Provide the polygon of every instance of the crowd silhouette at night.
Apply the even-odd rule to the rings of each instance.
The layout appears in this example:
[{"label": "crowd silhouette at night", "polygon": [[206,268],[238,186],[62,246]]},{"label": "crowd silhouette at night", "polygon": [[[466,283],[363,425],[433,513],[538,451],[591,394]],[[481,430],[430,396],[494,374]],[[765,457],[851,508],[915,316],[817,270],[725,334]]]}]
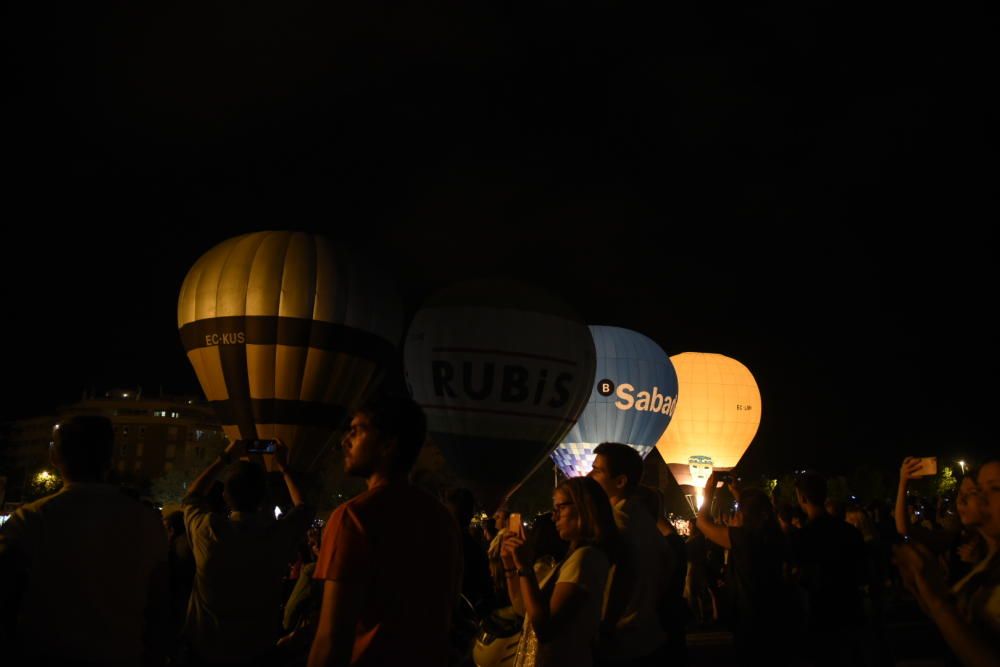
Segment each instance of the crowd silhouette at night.
[{"label": "crowd silhouette at night", "polygon": [[[590,475],[563,480],[552,493],[552,513],[510,520],[517,507],[503,507],[487,520],[477,514],[476,499],[468,489],[450,489],[439,500],[408,480],[427,433],[424,412],[408,397],[378,396],[355,413],[343,442],[346,473],[365,479],[367,489],[335,509],[321,530],[280,442],[269,468],[283,480],[289,503],[278,519],[268,507],[267,474],[233,442],[190,486],[180,510],[165,515],[103,481],[109,471],[114,434],[104,417],[75,417],[59,424],[51,455],[66,485],[53,495],[20,507],[0,529],[0,663],[7,665],[473,665],[637,667],[722,662],[698,659],[685,638],[700,632],[732,632],[732,663],[751,665],[892,665],[899,659],[887,618],[910,612],[942,647],[939,664],[1000,665],[1000,458],[963,475],[954,495],[917,503],[907,489],[919,473],[919,459],[903,460],[896,502],[845,505],[827,497],[827,479],[811,471],[796,476],[793,503],[779,502],[777,494],[712,475],[695,518],[679,522],[667,517],[661,491],[642,484],[643,461],[633,448],[617,443],[601,443]],[[718,499],[722,487],[735,503]]]}]

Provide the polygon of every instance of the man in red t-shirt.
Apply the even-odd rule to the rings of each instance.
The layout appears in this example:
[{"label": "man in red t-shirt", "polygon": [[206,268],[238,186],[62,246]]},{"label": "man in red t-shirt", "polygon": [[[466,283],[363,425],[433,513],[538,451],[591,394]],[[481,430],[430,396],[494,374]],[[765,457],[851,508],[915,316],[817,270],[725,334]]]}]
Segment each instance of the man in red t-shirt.
[{"label": "man in red t-shirt", "polygon": [[314,576],[324,581],[322,609],[308,664],[312,667],[336,665],[447,665],[451,614],[459,595],[462,572],[459,529],[455,521],[441,503],[408,483],[407,477],[424,441],[427,421],[420,407],[406,397],[379,397],[368,403],[354,415],[343,442],[346,473],[366,478],[368,490],[339,507],[329,518]]}]

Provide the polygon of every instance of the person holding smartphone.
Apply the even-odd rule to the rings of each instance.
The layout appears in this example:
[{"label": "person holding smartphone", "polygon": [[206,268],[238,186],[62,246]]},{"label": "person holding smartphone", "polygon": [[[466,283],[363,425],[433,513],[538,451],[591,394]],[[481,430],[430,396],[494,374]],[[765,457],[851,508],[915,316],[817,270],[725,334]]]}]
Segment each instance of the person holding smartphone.
[{"label": "person holding smartphone", "polygon": [[971,471],[960,481],[956,498],[956,509],[961,527],[960,531],[950,530],[929,531],[922,526],[913,524],[910,520],[907,504],[907,491],[910,480],[926,476],[930,469],[926,458],[906,457],[901,465],[898,491],[894,514],[897,533],[907,541],[919,542],[936,555],[944,556],[948,564],[947,580],[952,585],[961,579],[985,556],[986,546],[981,529],[983,518],[977,498],[978,492],[975,476]]},{"label": "person holding smartphone", "polygon": [[524,626],[514,663],[515,667],[546,667],[557,665],[589,666],[593,664],[592,647],[600,627],[603,595],[610,567],[621,559],[624,548],[615,522],[607,495],[596,481],[586,477],[566,479],[553,493],[553,518],[560,538],[569,543],[568,555],[545,575],[538,579],[534,568],[535,554],[522,532],[504,537],[501,554],[508,591],[515,610],[525,616]]},{"label": "person holding smartphone", "polygon": [[[236,440],[230,443],[216,461],[212,462],[191,485],[182,503],[186,530],[195,557],[196,571],[183,634],[195,665],[221,662],[237,664],[268,659],[277,642],[279,626],[274,616],[283,601],[283,576],[313,517],[313,510],[307,506],[287,462],[288,449],[282,441],[274,440],[273,466],[282,476],[294,507],[276,521],[273,512],[263,508],[266,495],[266,473],[260,464],[244,459],[247,455],[245,441]],[[230,511],[228,515],[213,511],[208,492],[214,480],[227,466],[231,469],[225,481],[223,496]]]},{"label": "person holding smartphone", "polygon": [[907,492],[910,481],[927,475],[936,473],[936,459],[934,459],[934,472],[930,472],[930,458],[906,457],[903,461],[900,468],[900,477],[894,514],[897,533],[903,537],[907,537],[912,529],[907,502]]},{"label": "person holding smartphone", "polygon": [[704,501],[697,517],[697,526],[707,539],[730,551],[728,579],[733,608],[734,633],[741,663],[750,665],[767,664],[787,664],[789,657],[774,649],[781,646],[780,635],[786,624],[790,599],[783,581],[783,556],[785,540],[769,497],[759,489],[741,489],[732,477],[725,478],[727,488],[737,501],[738,508],[729,524],[717,523],[712,516],[712,502],[716,492],[718,476],[713,471],[706,483]]},{"label": "person holding smartphone", "polygon": [[978,493],[974,500],[978,506],[981,522],[980,529],[987,546],[987,555],[962,579],[950,587],[938,558],[923,544],[913,541],[896,548],[895,557],[904,584],[914,596],[921,608],[935,624],[961,664],[970,667],[995,667],[1000,664],[1000,547],[1000,459],[992,459],[979,469],[976,479]]}]

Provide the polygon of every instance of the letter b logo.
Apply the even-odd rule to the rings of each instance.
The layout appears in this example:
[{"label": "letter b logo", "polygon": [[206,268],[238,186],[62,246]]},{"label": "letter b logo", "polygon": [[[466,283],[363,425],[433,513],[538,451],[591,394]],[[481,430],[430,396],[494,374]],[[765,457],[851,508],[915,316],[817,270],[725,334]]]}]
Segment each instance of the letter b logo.
[{"label": "letter b logo", "polygon": [[604,379],[600,381],[599,380],[597,388],[599,394],[603,396],[608,396],[614,393],[615,387],[614,383],[608,379]]}]

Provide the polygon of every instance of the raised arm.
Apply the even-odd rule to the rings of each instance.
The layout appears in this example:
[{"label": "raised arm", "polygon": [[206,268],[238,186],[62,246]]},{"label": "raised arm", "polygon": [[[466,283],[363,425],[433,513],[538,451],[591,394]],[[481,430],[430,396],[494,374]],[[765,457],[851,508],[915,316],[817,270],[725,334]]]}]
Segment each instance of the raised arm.
[{"label": "raised arm", "polygon": [[506,543],[505,536],[501,535],[500,561],[504,576],[509,599],[515,612],[521,616],[525,615],[525,607],[522,599],[519,578],[517,574],[517,566],[510,548],[504,548]]},{"label": "raised arm", "polygon": [[711,515],[712,501],[714,497],[716,484],[716,476],[714,471],[709,477],[706,483],[703,502],[697,517],[697,526],[707,539],[724,548],[731,549],[731,543],[728,526],[715,523]]},{"label": "raised arm", "polygon": [[211,487],[212,483],[225,466],[237,458],[238,458],[242,449],[238,441],[232,441],[227,446],[221,455],[211,462],[202,472],[189,487],[186,496],[201,495],[207,494]]},{"label": "raised arm", "polygon": [[902,536],[908,535],[910,528],[906,499],[908,483],[920,469],[921,463],[919,459],[914,457],[906,457],[903,461],[900,470],[900,477],[896,502],[894,510],[894,516],[897,533]]},{"label": "raised arm", "polygon": [[305,500],[292,474],[287,468],[288,448],[282,440],[276,438],[276,449],[273,455],[273,460],[275,468],[280,472],[286,485],[291,501],[295,507],[301,507],[305,505]]}]

